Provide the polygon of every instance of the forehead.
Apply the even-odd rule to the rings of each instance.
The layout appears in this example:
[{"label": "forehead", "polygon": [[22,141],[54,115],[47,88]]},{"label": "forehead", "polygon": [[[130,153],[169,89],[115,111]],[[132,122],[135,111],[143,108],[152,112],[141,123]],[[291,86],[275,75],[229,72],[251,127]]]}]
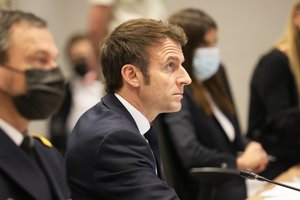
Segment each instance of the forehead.
[{"label": "forehead", "polygon": [[89,55],[93,53],[93,47],[91,43],[88,39],[81,39],[83,40],[79,40],[74,43],[69,50],[70,56],[75,56],[73,57],[80,56],[85,56]]},{"label": "forehead", "polygon": [[56,45],[53,37],[47,27],[39,27],[31,25],[25,22],[21,22],[12,26],[10,38],[10,45],[9,50],[10,52],[28,54],[39,52],[41,51],[54,56],[57,56],[58,52],[58,49]]},{"label": "forehead", "polygon": [[207,31],[204,37],[204,39],[205,43],[209,46],[212,46],[216,44],[217,42],[217,29],[209,29],[211,30]]},{"label": "forehead", "polygon": [[165,38],[167,39],[163,39],[160,44],[156,45],[153,46],[149,48],[150,58],[150,60],[157,60],[166,61],[171,58],[178,59],[178,61],[183,62],[184,58],[182,51],[181,44],[170,39],[171,38]]}]

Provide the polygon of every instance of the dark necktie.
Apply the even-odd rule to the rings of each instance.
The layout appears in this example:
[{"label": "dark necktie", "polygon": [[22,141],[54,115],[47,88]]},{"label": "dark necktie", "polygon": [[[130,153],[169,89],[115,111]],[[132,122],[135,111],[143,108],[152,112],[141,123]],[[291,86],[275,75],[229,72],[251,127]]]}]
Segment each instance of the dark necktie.
[{"label": "dark necktie", "polygon": [[161,164],[159,149],[158,138],[155,132],[151,126],[149,130],[144,134],[144,137],[147,139],[151,149],[154,155],[156,161],[157,173],[159,177],[163,180],[164,180],[164,175],[163,170]]},{"label": "dark necktie", "polygon": [[23,141],[20,146],[30,158],[32,160],[35,162],[35,159],[33,149],[33,138],[32,138],[29,136],[25,136],[23,140]]}]

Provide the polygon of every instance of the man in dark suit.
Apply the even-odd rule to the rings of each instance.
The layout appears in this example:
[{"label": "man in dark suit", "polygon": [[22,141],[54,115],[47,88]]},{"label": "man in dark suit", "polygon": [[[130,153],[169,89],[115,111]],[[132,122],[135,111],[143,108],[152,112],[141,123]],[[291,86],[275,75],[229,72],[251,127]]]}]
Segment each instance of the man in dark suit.
[{"label": "man in dark suit", "polygon": [[159,113],[180,111],[184,87],[192,81],[181,64],[184,60],[181,47],[187,42],[184,32],[179,27],[151,19],[136,19],[125,22],[116,28],[103,43],[100,49],[100,63],[106,83],[107,95],[103,97],[101,101],[80,117],[68,140],[66,158],[69,184],[72,192],[73,198],[78,199],[138,200],[158,199],[163,200],[179,199],[173,189],[168,186],[164,179],[164,175],[159,156],[156,136],[152,129],[150,124]]},{"label": "man in dark suit", "polygon": [[36,119],[43,119],[49,117],[59,107],[64,95],[64,79],[60,70],[56,65],[58,51],[53,38],[47,27],[46,22],[33,14],[19,11],[2,11],[0,13],[0,101],[1,105],[0,114],[0,199],[35,199],[37,200],[66,199],[70,197],[69,189],[67,185],[64,162],[57,150],[53,148],[50,142],[45,138],[39,136],[31,137],[27,132],[28,126],[30,121]]}]

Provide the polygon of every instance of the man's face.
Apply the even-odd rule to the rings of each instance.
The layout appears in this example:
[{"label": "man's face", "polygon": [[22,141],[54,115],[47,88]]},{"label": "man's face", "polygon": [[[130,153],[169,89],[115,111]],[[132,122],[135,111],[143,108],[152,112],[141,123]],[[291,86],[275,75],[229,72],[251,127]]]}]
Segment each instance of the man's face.
[{"label": "man's face", "polygon": [[173,41],[169,39],[165,39],[163,43],[150,48],[148,52],[149,52],[150,60],[148,72],[150,79],[149,84],[145,84],[141,85],[140,92],[140,98],[144,104],[144,108],[147,108],[148,114],[151,113],[150,116],[155,116],[160,113],[167,112],[175,112],[181,110],[181,99],[183,98],[183,94],[184,86],[190,84],[191,80],[188,74],[182,65],[184,58],[180,44]]},{"label": "man's face", "polygon": [[[43,27],[36,27],[24,22],[22,23],[16,24],[12,27],[12,31],[10,37],[8,52],[8,61],[7,65],[17,70],[22,71],[35,68],[48,70],[54,68],[57,64],[58,49],[51,34],[47,28]],[[1,90],[5,90],[5,92],[14,95],[23,94],[26,90],[25,77],[23,73],[18,73],[7,69],[1,68],[0,75],[1,80],[2,78],[1,86]]]}]

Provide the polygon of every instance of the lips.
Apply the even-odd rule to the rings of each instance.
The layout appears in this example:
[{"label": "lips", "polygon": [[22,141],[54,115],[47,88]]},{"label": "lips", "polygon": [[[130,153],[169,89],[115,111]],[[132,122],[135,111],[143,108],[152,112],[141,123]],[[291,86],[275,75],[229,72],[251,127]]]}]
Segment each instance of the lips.
[{"label": "lips", "polygon": [[183,97],[183,92],[178,92],[173,95],[182,95]]},{"label": "lips", "polygon": [[178,98],[182,99],[183,97],[183,93],[175,93],[174,96],[176,96]]}]

